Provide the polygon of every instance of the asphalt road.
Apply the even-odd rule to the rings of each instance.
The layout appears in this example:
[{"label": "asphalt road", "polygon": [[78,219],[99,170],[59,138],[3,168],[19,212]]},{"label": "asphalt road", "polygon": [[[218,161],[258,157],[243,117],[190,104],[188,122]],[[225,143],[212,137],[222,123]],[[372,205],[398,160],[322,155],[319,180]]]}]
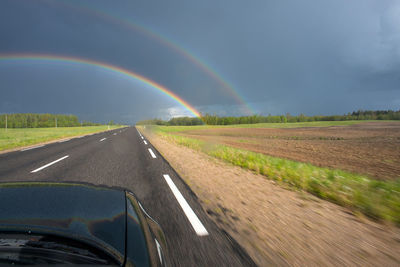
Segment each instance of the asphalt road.
[{"label": "asphalt road", "polygon": [[[148,140],[144,139],[134,127],[129,127],[69,140],[61,143],[49,144],[45,146],[23,151],[16,151],[0,155],[0,181],[77,181],[103,185],[124,187],[134,192],[151,216],[158,221],[165,233],[169,250],[169,256],[172,266],[251,266],[255,265],[243,250],[226,234],[222,231],[210,220],[202,209],[196,197],[171,167],[161,156]],[[189,206],[189,210],[185,212],[174,193],[164,175],[168,175]],[[200,221],[200,225],[196,224],[196,218]],[[190,209],[195,213],[190,215]]]}]

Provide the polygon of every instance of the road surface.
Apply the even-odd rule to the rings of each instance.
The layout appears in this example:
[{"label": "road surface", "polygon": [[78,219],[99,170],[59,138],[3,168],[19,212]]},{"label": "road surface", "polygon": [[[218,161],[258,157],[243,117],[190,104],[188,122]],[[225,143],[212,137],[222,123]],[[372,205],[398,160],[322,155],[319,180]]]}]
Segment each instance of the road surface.
[{"label": "road surface", "polygon": [[30,149],[25,149],[4,154],[0,154],[0,181],[76,181],[102,185],[123,187],[133,191],[151,216],[158,221],[165,233],[169,250],[169,256],[173,266],[256,266],[246,253],[226,234],[222,231],[210,220],[202,209],[196,197],[171,167],[144,136],[140,134],[135,127],[130,127],[54,143]]}]

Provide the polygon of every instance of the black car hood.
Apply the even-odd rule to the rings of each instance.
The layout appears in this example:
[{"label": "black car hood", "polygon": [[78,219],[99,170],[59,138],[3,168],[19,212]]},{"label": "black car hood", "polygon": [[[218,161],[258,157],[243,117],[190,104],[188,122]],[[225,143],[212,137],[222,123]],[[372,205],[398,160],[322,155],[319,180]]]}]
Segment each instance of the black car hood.
[{"label": "black car hood", "polygon": [[0,231],[24,231],[28,233],[44,233],[65,236],[87,241],[107,249],[111,253],[123,262],[125,247],[126,213],[126,200],[124,191],[78,184],[50,183],[9,183],[0,185]]}]

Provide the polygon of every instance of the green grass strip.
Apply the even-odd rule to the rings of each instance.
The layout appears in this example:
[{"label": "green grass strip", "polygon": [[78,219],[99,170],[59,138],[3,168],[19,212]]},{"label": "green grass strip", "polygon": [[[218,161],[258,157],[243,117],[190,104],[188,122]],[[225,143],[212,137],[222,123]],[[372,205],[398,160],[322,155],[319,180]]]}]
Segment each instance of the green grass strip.
[{"label": "green grass strip", "polygon": [[[10,149],[27,146],[59,139],[89,134],[108,130],[108,126],[96,126],[74,127],[45,128],[20,128],[4,129],[0,129],[0,151]],[[110,129],[118,128],[123,126],[110,126]]]},{"label": "green grass strip", "polygon": [[263,175],[270,179],[297,189],[306,191],[318,197],[352,209],[361,212],[369,217],[379,220],[386,220],[400,225],[400,179],[392,181],[379,181],[366,176],[339,170],[319,167],[309,164],[270,156],[245,150],[230,147],[223,145],[211,145],[199,140],[170,134],[163,132],[159,132],[163,137],[179,145],[182,145],[205,153],[216,158],[221,159],[232,164],[255,172]]}]

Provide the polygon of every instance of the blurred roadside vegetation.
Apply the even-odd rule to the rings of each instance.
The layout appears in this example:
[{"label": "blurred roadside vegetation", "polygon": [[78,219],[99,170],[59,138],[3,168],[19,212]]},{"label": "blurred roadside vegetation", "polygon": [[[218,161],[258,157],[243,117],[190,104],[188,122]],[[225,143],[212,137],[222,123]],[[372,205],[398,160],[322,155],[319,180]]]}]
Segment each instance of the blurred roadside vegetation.
[{"label": "blurred roadside vegetation", "polygon": [[[303,190],[312,194],[318,197],[348,208],[352,210],[356,213],[363,214],[373,219],[392,222],[400,227],[400,179],[383,181],[379,180],[363,175],[340,170],[320,167],[314,165],[276,157],[269,156],[261,153],[257,153],[220,144],[211,144],[198,139],[191,138],[175,134],[176,132],[183,131],[187,129],[194,129],[216,127],[222,126],[180,126],[170,127],[155,125],[153,126],[138,126],[141,132],[149,134],[154,134],[172,143],[190,148],[242,168],[247,169],[264,176],[268,179],[273,180],[285,187],[290,189]],[[330,124],[351,123],[349,122],[316,122],[292,123],[298,127],[306,127],[307,124],[311,124],[315,127],[318,123],[326,126]],[[352,121],[352,123],[361,123],[358,121]],[[287,125],[285,124],[275,124],[278,125]]]}]

